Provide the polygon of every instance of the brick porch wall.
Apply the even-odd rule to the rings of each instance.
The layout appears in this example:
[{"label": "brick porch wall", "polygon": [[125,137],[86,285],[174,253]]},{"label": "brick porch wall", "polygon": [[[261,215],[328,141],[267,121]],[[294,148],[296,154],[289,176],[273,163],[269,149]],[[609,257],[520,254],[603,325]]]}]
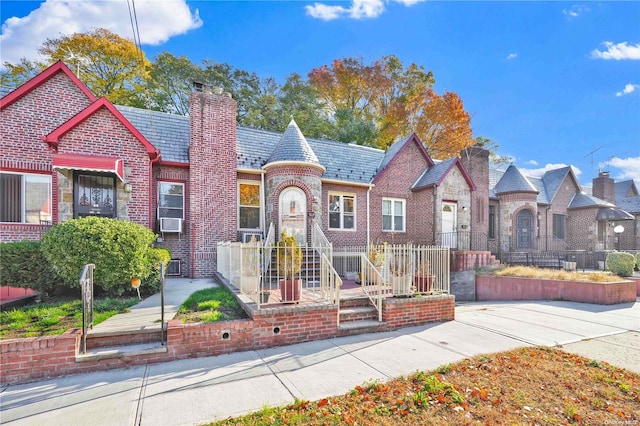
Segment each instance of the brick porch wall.
[{"label": "brick porch wall", "polygon": [[[324,305],[304,308],[283,308],[274,312],[265,310],[255,314],[253,319],[238,320],[213,323],[184,324],[179,320],[169,320],[167,332],[167,352],[136,355],[110,359],[77,361],[75,357],[79,347],[81,331],[74,328],[59,336],[4,340],[0,342],[0,355],[3,367],[0,373],[0,382],[4,385],[21,383],[65,375],[120,368],[198,357],[213,356],[227,353],[267,348],[330,338],[346,334],[337,328],[337,305]],[[386,331],[438,321],[449,321],[454,319],[454,296],[444,296],[386,299],[383,306],[383,319],[386,323],[379,331]],[[134,334],[131,339],[137,339]]]}]

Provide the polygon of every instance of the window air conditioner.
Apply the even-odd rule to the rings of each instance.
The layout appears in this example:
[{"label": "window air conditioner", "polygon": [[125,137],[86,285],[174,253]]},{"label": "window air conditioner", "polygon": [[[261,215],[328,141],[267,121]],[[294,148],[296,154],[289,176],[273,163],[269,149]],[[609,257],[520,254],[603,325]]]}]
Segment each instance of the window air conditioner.
[{"label": "window air conditioner", "polygon": [[160,218],[160,232],[169,233],[182,233],[182,219],[178,218]]}]

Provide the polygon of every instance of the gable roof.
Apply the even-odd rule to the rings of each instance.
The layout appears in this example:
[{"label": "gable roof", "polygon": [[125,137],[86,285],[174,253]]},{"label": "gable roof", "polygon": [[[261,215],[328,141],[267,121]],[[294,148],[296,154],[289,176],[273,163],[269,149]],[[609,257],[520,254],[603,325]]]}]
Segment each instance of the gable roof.
[{"label": "gable roof", "polygon": [[378,171],[383,171],[389,164],[399,153],[403,148],[411,142],[415,143],[420,151],[426,159],[428,167],[433,166],[434,162],[429,155],[421,142],[415,133],[414,133],[409,136],[399,140],[389,146],[384,155],[378,167]]},{"label": "gable roof", "polygon": [[616,202],[626,197],[631,197],[639,195],[638,190],[633,180],[629,178],[629,180],[617,182],[614,184],[615,192],[615,196]]},{"label": "gable roof", "polygon": [[546,191],[547,196],[548,198],[549,204],[553,201],[559,190],[562,183],[568,175],[573,180],[579,191],[580,187],[570,166],[566,166],[558,169],[549,170],[545,172],[542,178]]},{"label": "gable roof", "polygon": [[418,190],[440,185],[447,175],[454,167],[458,167],[468,185],[473,192],[476,188],[476,185],[475,185],[466,171],[458,157],[453,157],[437,163],[427,168],[418,179],[411,188],[413,190]]},{"label": "gable roof", "polygon": [[495,192],[497,195],[514,192],[532,192],[537,194],[540,192],[519,170],[516,166],[510,165],[495,186]]},{"label": "gable roof", "polygon": [[64,123],[47,135],[41,139],[52,147],[57,147],[60,139],[70,131],[93,115],[99,110],[104,108],[111,112],[134,136],[145,148],[150,158],[154,159],[158,157],[159,153],[158,151],[106,98],[102,97],[94,102],[86,108]]},{"label": "gable roof", "polygon": [[316,155],[297,125],[294,119],[291,120],[284,133],[276,145],[268,159],[266,165],[278,162],[299,162],[308,163],[312,165],[321,166]]},{"label": "gable roof", "polygon": [[92,102],[96,100],[96,98],[91,92],[69,69],[63,62],[59,61],[40,73],[36,76],[5,96],[0,99],[0,110],[5,109],[47,81],[57,74],[61,72],[68,76],[73,82]]}]

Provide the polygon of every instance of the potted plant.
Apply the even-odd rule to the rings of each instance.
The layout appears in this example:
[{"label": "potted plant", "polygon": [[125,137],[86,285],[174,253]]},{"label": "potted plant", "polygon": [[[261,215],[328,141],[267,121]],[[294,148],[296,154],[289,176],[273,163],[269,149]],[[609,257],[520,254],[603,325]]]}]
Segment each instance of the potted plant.
[{"label": "potted plant", "polygon": [[302,263],[302,250],[294,236],[282,232],[280,241],[277,244],[277,268],[280,279],[279,284],[282,302],[298,302],[300,298],[302,284],[302,280],[296,278],[301,269]]},{"label": "potted plant", "polygon": [[254,294],[258,292],[260,288],[261,278],[262,275],[260,242],[256,241],[254,236],[250,241],[241,245],[241,266],[240,289],[243,294]]},{"label": "potted plant", "polygon": [[432,272],[431,262],[424,259],[419,262],[414,278],[414,284],[418,293],[429,293],[432,291],[433,285],[435,282],[435,276]]},{"label": "potted plant", "polygon": [[363,272],[359,272],[358,282],[362,283],[365,278],[368,284],[380,284],[380,274],[382,274],[385,257],[385,247],[386,243],[377,244],[372,242],[369,246],[369,249],[367,253],[367,257],[371,265],[377,270],[378,274],[372,271],[368,271],[364,275]]},{"label": "potted plant", "polygon": [[411,259],[404,253],[396,253],[389,264],[389,271],[391,275],[391,283],[393,296],[409,296],[413,295],[413,276]]}]

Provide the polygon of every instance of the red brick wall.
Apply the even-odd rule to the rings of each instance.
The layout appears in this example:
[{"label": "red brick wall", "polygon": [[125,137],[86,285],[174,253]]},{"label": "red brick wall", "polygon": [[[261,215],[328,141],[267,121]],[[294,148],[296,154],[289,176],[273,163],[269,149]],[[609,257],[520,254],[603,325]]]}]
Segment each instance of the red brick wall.
[{"label": "red brick wall", "polygon": [[[322,188],[322,211],[321,209],[323,227],[323,231],[329,240],[333,243],[334,247],[363,246],[367,245],[367,194],[368,188],[325,183]],[[328,206],[329,192],[336,193],[345,193],[355,195],[355,203],[356,215],[355,219],[356,225],[355,230],[331,230],[328,228],[329,220]]]},{"label": "red brick wall", "polygon": [[478,276],[476,278],[476,294],[477,300],[561,300],[606,305],[622,303],[635,302],[636,298],[636,284],[632,281],[625,281],[614,283],[599,283],[553,280],[512,277]]},{"label": "red brick wall", "polygon": [[219,241],[235,241],[237,226],[237,182],[236,159],[236,102],[228,96],[202,92],[193,92],[190,101],[190,169],[189,182],[190,196],[189,200],[190,220],[191,257],[191,277],[205,277],[213,275],[216,265],[216,246]]},{"label": "red brick wall", "polygon": [[190,248],[191,234],[191,229],[188,225],[191,219],[189,207],[190,193],[189,182],[189,169],[180,167],[168,166],[162,165],[154,169],[151,200],[153,215],[153,231],[160,235],[160,229],[157,217],[158,182],[174,182],[184,184],[185,195],[184,206],[185,220],[183,224],[183,230],[182,234],[174,233],[164,233],[162,243],[157,243],[156,245],[170,250],[172,259],[179,259],[181,263],[181,270],[182,276],[191,276],[191,252]]},{"label": "red brick wall", "polygon": [[475,233],[480,233],[488,235],[488,216],[489,194],[489,151],[478,147],[471,147],[462,151],[460,155],[460,159],[471,179],[476,184],[476,190],[471,193],[471,204],[470,208],[471,226],[471,231]]},{"label": "red brick wall", "polygon": [[[432,244],[434,239],[433,228],[434,213],[433,206],[433,196],[430,189],[414,192],[409,190],[427,166],[427,161],[422,155],[415,143],[409,143],[398,153],[396,157],[380,175],[375,180],[375,186],[370,193],[370,235],[372,241],[386,241],[390,243],[405,243],[412,242],[418,244]],[[406,199],[406,232],[395,233],[382,231],[382,199],[387,197]]]},{"label": "red brick wall", "polygon": [[[195,357],[220,355],[226,353],[273,347],[335,337],[344,334],[337,326],[338,308],[334,304],[293,309],[288,308],[255,312],[252,320],[240,320],[211,323],[183,324],[181,320],[170,320],[167,330],[167,351],[108,359],[75,359],[80,343],[80,330],[74,329],[59,336],[4,340],[0,341],[0,357],[2,361],[0,381],[3,385],[20,383],[59,376],[162,362]],[[387,298],[383,304],[383,318],[385,325],[378,331],[386,331],[404,327],[418,325],[433,321],[446,321],[454,319],[454,296],[445,295],[440,296],[413,298]],[[134,342],[148,342],[148,335],[138,336],[134,335],[129,338]],[[109,344],[107,340],[95,345]],[[124,343],[118,338],[117,343]]]},{"label": "red brick wall", "polygon": [[[8,107],[1,110],[0,115],[0,170],[52,174],[52,153],[41,139],[83,109],[90,105],[91,101],[64,73],[60,72]],[[0,241],[39,240],[43,231],[41,227],[33,225],[0,224]],[[57,200],[56,179],[52,178],[53,192],[52,206],[54,223],[57,218]]]},{"label": "red brick wall", "polygon": [[149,220],[150,208],[150,160],[145,148],[113,114],[107,108],[102,108],[85,121],[81,123],[60,139],[58,150],[59,154],[68,153],[123,158],[125,168],[130,171],[125,176],[126,181],[132,185],[133,191],[127,204],[127,217],[119,217],[151,228]]}]

